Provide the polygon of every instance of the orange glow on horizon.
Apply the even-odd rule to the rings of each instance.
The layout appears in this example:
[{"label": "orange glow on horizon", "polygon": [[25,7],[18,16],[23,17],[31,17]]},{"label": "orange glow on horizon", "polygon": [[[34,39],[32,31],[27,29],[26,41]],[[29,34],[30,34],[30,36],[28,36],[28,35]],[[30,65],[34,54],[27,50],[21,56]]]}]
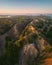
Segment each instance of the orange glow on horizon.
[{"label": "orange glow on horizon", "polygon": [[20,9],[22,10],[0,10],[0,14],[31,14],[35,13],[33,14],[40,13],[42,14],[47,13],[52,13],[52,10],[43,10],[39,9],[41,10],[36,9],[32,10],[34,9],[22,9],[24,10]]}]

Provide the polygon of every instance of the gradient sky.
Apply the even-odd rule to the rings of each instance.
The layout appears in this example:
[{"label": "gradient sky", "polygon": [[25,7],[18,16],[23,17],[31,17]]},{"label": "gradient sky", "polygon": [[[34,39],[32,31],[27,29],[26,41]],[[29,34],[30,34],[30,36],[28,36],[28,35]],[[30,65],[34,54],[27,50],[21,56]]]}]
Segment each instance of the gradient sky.
[{"label": "gradient sky", "polygon": [[17,15],[22,14],[38,14],[39,13],[41,14],[50,13],[48,14],[52,13],[52,0],[0,0],[0,14],[19,14]]}]

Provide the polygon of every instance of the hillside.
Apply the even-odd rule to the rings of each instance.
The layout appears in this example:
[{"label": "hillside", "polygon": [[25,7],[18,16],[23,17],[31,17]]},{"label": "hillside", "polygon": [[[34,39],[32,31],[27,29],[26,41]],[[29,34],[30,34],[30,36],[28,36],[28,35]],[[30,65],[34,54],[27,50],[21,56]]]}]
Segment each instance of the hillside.
[{"label": "hillside", "polygon": [[0,18],[0,65],[33,65],[31,64],[36,65],[42,65],[46,64],[47,65],[47,60],[49,62],[50,61],[51,63],[52,60],[50,60],[49,61],[49,57],[51,59],[52,57],[52,45],[51,41],[52,43],[51,39],[52,41],[52,35],[51,37],[52,34],[51,35],[52,30],[51,27],[52,29],[52,19],[49,19],[49,18],[45,16],[46,17],[42,16],[13,16],[15,17],[5,18]]}]

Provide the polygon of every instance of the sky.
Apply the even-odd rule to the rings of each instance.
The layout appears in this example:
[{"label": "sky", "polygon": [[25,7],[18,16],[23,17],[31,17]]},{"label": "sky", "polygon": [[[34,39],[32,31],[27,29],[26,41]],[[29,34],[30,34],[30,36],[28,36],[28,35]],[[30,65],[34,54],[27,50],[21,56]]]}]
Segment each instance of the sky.
[{"label": "sky", "polygon": [[52,0],[0,0],[0,14],[13,14],[17,15],[26,14],[52,14]]}]

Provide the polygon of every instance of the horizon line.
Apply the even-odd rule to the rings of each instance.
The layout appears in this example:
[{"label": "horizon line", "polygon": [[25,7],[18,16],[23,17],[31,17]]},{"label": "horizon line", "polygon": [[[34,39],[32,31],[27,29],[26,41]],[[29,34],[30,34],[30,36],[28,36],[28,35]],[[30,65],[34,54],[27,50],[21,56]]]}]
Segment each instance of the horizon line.
[{"label": "horizon line", "polygon": [[40,15],[38,14],[43,15],[48,14],[52,14],[52,13],[27,13],[25,14],[0,14],[1,15]]}]

